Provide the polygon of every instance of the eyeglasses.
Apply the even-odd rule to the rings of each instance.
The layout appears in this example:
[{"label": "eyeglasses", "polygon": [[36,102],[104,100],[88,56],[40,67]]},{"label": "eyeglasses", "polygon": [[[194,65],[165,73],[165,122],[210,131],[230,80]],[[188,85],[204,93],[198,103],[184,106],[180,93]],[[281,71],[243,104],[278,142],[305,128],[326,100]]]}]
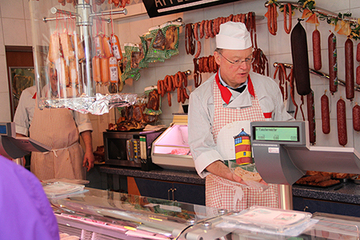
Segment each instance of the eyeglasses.
[{"label": "eyeglasses", "polygon": [[254,57],[253,59],[252,55],[248,57],[243,60],[238,60],[232,61],[228,59],[224,56],[223,56],[221,52],[218,52],[221,56],[231,64],[239,66],[240,65],[245,62],[247,65],[252,63],[254,61]]}]

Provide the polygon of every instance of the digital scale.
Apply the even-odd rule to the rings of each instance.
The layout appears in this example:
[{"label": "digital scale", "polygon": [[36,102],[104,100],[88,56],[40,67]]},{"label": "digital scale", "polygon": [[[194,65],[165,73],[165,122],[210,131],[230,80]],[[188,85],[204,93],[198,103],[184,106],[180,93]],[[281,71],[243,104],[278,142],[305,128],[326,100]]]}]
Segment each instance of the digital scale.
[{"label": "digital scale", "polygon": [[0,122],[0,154],[7,158],[12,159],[20,158],[28,154],[33,151],[42,152],[46,152],[51,150],[51,148],[36,141],[28,137],[16,137],[15,126],[15,122],[8,122],[6,123]]},{"label": "digital scale", "polygon": [[348,147],[342,147],[310,146],[308,132],[308,123],[303,121],[260,121],[258,122],[251,122],[251,140],[253,151],[253,155],[257,170],[260,174],[264,181],[268,183],[292,185],[308,171],[312,171],[335,172],[360,174],[360,155],[354,148]]}]

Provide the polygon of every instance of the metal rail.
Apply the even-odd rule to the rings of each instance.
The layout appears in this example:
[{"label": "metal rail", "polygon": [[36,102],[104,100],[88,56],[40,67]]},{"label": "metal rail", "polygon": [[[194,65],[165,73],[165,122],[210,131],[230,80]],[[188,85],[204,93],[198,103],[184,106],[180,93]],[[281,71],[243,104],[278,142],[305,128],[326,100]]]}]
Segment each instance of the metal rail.
[{"label": "metal rail", "polygon": [[[329,81],[330,76],[322,72],[309,68],[309,72],[314,75],[324,78],[328,79]],[[276,67],[277,67],[281,64],[285,66],[283,67],[290,68],[290,70],[293,66],[293,64],[283,63],[274,62],[273,66]],[[345,88],[346,84],[345,81],[338,79],[338,85],[344,86]],[[360,86],[355,83],[354,86],[354,90],[360,92]]]},{"label": "metal rail", "polygon": [[[317,7],[313,9],[313,12],[315,12],[332,18],[340,20],[345,20],[353,23],[358,24],[358,19],[356,18],[344,16],[345,17],[341,18],[336,13],[320,8]],[[290,3],[290,4],[299,8],[303,8],[302,5],[295,2],[285,1],[277,1],[276,3],[283,5]],[[266,8],[269,4],[268,0],[265,4],[265,6]]]}]

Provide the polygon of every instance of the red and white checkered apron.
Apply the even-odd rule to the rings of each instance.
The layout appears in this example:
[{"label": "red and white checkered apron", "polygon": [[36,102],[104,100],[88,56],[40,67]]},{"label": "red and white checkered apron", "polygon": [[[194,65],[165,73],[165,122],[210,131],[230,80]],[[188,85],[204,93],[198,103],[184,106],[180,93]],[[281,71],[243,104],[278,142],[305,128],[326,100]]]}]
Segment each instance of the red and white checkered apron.
[{"label": "red and white checkered apron", "polygon": [[[274,207],[279,207],[278,196],[278,185],[269,184],[269,188],[264,191],[258,188],[242,187],[242,185],[228,180],[212,174],[211,174],[206,177],[206,206],[208,206],[235,211],[240,211],[248,208],[252,205]],[[213,132],[214,140],[216,143],[219,131],[227,124],[237,121],[265,121],[264,115],[260,107],[258,99],[254,91],[250,91],[253,89],[251,80],[249,76],[248,87],[251,94],[252,92],[252,106],[244,109],[238,109],[224,108],[222,102],[221,93],[215,79],[214,82],[214,86],[213,90],[214,96],[214,105],[215,109],[214,116]],[[217,79],[219,75],[215,75]]]}]

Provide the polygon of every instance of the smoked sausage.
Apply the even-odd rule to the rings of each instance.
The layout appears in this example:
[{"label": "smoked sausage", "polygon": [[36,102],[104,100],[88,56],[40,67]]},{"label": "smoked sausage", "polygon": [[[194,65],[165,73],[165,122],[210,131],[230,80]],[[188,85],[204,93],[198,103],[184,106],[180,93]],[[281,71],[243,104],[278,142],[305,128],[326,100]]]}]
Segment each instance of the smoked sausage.
[{"label": "smoked sausage", "polygon": [[307,108],[309,127],[309,137],[310,143],[314,144],[316,141],[316,134],[315,117],[314,98],[314,93],[312,90],[307,96]]},{"label": "smoked sausage", "polygon": [[112,55],[109,59],[109,66],[110,82],[113,83],[117,83],[119,79],[119,73],[117,59],[113,56]]},{"label": "smoked sausage", "polygon": [[346,98],[350,100],[352,100],[354,97],[354,73],[353,44],[352,40],[349,38],[348,38],[345,43],[345,76],[346,94]]},{"label": "smoked sausage", "polygon": [[120,43],[118,37],[114,34],[112,34],[111,37],[111,42],[112,52],[114,56],[117,60],[121,60],[123,58],[122,51],[120,45]]},{"label": "smoked sausage", "polygon": [[341,98],[340,98],[337,103],[337,123],[338,137],[338,141],[340,145],[345,146],[347,143],[347,135],[346,116],[346,110],[345,101]]},{"label": "smoked sausage", "polygon": [[100,58],[104,56],[103,40],[103,36],[102,35],[98,35],[94,37],[94,41],[95,47],[96,56],[100,57]]},{"label": "smoked sausage", "polygon": [[357,44],[356,59],[359,63],[360,61],[360,43]]},{"label": "smoked sausage", "polygon": [[356,131],[360,131],[360,106],[356,103],[352,110],[353,125],[353,129]]},{"label": "smoked sausage", "polygon": [[105,58],[100,58],[100,62],[101,76],[101,81],[104,85],[108,85],[108,84],[110,80],[110,71],[109,62],[109,58],[103,57]]},{"label": "smoked sausage", "polygon": [[167,94],[168,102],[169,107],[171,107],[172,103],[171,99],[171,95],[169,91]]},{"label": "smoked sausage", "polygon": [[79,36],[80,35],[75,32],[74,31],[73,39],[74,39],[73,43],[74,41],[74,46],[75,50],[77,53],[77,55],[78,59],[82,59],[85,58],[84,48]]},{"label": "smoked sausage", "polygon": [[110,37],[106,36],[104,36],[102,40],[103,40],[104,56],[108,58],[109,58],[113,55],[112,52],[112,48],[110,40]]},{"label": "smoked sausage", "polygon": [[49,48],[48,57],[49,61],[55,64],[60,57],[60,38],[58,32],[53,32],[50,36]]},{"label": "smoked sausage", "polygon": [[337,55],[336,40],[336,36],[332,33],[331,33],[328,38],[328,44],[329,64],[329,89],[332,94],[336,93],[338,88],[337,68]]},{"label": "smoked sausage", "polygon": [[200,36],[198,36],[202,39],[204,36],[204,28],[205,20],[202,20],[200,24],[199,29]]},{"label": "smoked sausage", "polygon": [[64,32],[60,34],[60,41],[62,49],[63,56],[67,63],[68,62],[73,61],[75,58],[75,54],[72,46],[71,39],[68,33],[66,32]]},{"label": "smoked sausage", "polygon": [[360,85],[360,67],[359,65],[356,69],[356,84]]},{"label": "smoked sausage", "polygon": [[79,82],[78,72],[77,67],[76,60],[72,60],[71,62],[70,60],[69,67],[69,74],[70,82],[73,84],[77,85]]},{"label": "smoked sausage", "polygon": [[[290,34],[291,30],[292,22],[292,7],[290,3],[286,3],[288,4],[284,4],[284,29],[287,34]],[[287,12],[289,12],[289,26],[287,26]]]},{"label": "smoked sausage", "polygon": [[327,95],[326,94],[322,94],[324,95],[321,98],[321,112],[322,126],[322,130],[324,134],[329,134],[330,132],[330,121],[329,104],[329,99]]},{"label": "smoked sausage", "polygon": [[314,68],[315,70],[319,70],[322,68],[321,55],[320,33],[317,29],[315,30],[314,30],[312,34],[313,48],[313,56]]},{"label": "smoked sausage", "polygon": [[98,56],[94,56],[92,60],[92,64],[93,78],[94,81],[99,84],[101,81],[101,73],[100,58]]},{"label": "smoked sausage", "polygon": [[311,92],[310,83],[310,78],[308,58],[308,53],[306,33],[305,30],[299,21],[293,29],[291,33],[291,50],[292,54],[293,66],[294,76],[296,84],[296,88],[299,95],[307,95]]}]

